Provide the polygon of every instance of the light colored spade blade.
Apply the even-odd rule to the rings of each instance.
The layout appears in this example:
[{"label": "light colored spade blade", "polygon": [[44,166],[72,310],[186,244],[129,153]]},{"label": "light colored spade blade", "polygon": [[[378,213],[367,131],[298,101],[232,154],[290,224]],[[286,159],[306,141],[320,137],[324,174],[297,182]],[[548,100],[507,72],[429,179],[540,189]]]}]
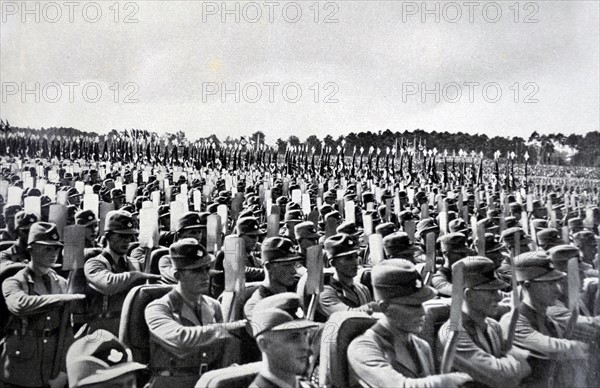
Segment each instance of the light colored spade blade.
[{"label": "light colored spade blade", "polygon": [[345,220],[348,222],[356,223],[355,214],[355,205],[354,201],[346,201],[344,205],[345,207],[344,212],[345,216]]},{"label": "light colored spade blade", "polygon": [[99,199],[97,194],[91,193],[93,194],[84,194],[83,199],[83,210],[92,210],[92,211],[97,218],[99,214]]},{"label": "light colored spade blade", "polygon": [[141,247],[149,248],[153,248],[158,246],[159,234],[158,211],[156,208],[150,207],[152,208],[144,208],[140,209],[139,215],[140,233],[138,239]]},{"label": "light colored spade blade", "polygon": [[130,203],[134,203],[133,202],[136,196],[137,190],[137,184],[135,183],[131,183],[126,185],[125,190],[126,202]]},{"label": "light colored spade blade", "polygon": [[217,214],[220,216],[222,229],[221,231],[224,235],[228,233],[228,209],[227,205],[222,204],[217,207]]},{"label": "light colored spade blade", "polygon": [[23,191],[20,187],[14,186],[10,186],[7,192],[7,196],[6,205],[17,204],[21,204],[22,195]]},{"label": "light colored spade blade", "polygon": [[79,194],[84,194],[85,192],[85,185],[83,181],[75,181],[75,188]]},{"label": "light colored spade blade", "polygon": [[182,203],[177,201],[174,201],[170,203],[170,231],[173,232],[177,231],[178,222],[183,215],[184,213],[184,207]]},{"label": "light colored spade blade", "polygon": [[233,220],[237,220],[239,213],[241,212],[244,200],[244,196],[243,193],[236,193],[233,199],[232,198],[231,208],[232,218]]},{"label": "light colored spade blade", "polygon": [[435,263],[436,259],[436,238],[435,233],[431,232],[426,234],[425,238],[426,244],[426,253],[425,251],[426,260],[424,270],[426,274],[425,281],[426,284],[429,285],[431,281],[431,278],[436,271],[436,267]]},{"label": "light colored spade blade", "polygon": [[176,201],[182,204],[184,213],[189,211],[189,207],[186,195],[180,193],[175,196],[175,201]]},{"label": "light colored spade blade", "polygon": [[99,207],[99,217],[98,217],[100,221],[99,224],[99,235],[103,235],[104,231],[106,217],[108,213],[109,212],[113,210],[114,210],[114,204],[112,203],[104,202],[100,202]]},{"label": "light colored spade blade", "polygon": [[81,269],[84,265],[85,229],[84,225],[72,225],[64,227],[64,234],[63,265],[62,269],[67,271]]},{"label": "light colored spade blade", "polygon": [[306,194],[302,194],[302,210],[304,215],[307,216],[311,211],[311,207],[310,196],[307,192]]},{"label": "light colored spade blade", "polygon": [[41,197],[26,197],[24,200],[24,210],[31,213],[35,214],[38,220],[41,220]]},{"label": "light colored spade blade", "polygon": [[48,196],[52,202],[55,202],[56,200],[56,186],[52,184],[46,184],[43,191],[44,193],[44,195]]},{"label": "light colored spade blade", "polygon": [[429,217],[429,205],[426,203],[425,203],[421,205],[421,219],[424,219]]},{"label": "light colored spade blade", "polygon": [[224,245],[224,262],[225,288],[224,292],[233,296],[230,303],[224,303],[223,308],[223,314],[226,320],[229,321],[240,319],[242,314],[242,303],[243,291],[245,287],[245,256],[244,241],[241,237],[230,235],[225,238]]},{"label": "light colored spade blade", "polygon": [[267,237],[274,237],[279,235],[280,225],[280,218],[279,214],[272,214],[268,216],[267,221]]},{"label": "light colored spade blade", "polygon": [[336,232],[336,231],[338,224],[337,220],[333,218],[329,218],[326,222],[325,227],[325,237],[327,238],[332,236],[337,233]]},{"label": "light colored spade blade", "polygon": [[195,189],[193,192],[193,198],[194,210],[198,212],[202,211],[201,210],[201,193],[199,190]]},{"label": "light colored spade blade", "polygon": [[393,198],[389,198],[387,199],[386,200],[386,204],[385,220],[386,222],[390,222],[391,220],[392,211],[392,207],[394,199]]},{"label": "light colored spade blade", "polygon": [[444,333],[444,335],[450,335],[445,345],[441,362],[441,374],[449,373],[452,367],[456,349],[456,345],[458,340],[458,335],[462,322],[462,314],[463,286],[464,262],[460,261],[453,265],[452,270],[452,300],[450,308],[450,331],[448,334]]},{"label": "light colored spade blade", "polygon": [[319,294],[323,289],[323,265],[324,267],[323,248],[319,245],[315,245],[307,248],[307,257],[306,261],[307,269],[307,279],[305,287],[305,294],[310,295]]},{"label": "light colored spade blade", "polygon": [[5,180],[1,180],[3,181],[0,181],[0,196],[1,194],[3,198],[8,198],[9,182]]},{"label": "light colored spade blade", "polygon": [[367,238],[369,236],[374,233],[373,228],[373,221],[372,216],[367,214],[363,213],[363,223],[364,233]]},{"label": "light colored spade blade", "polygon": [[371,258],[372,265],[376,265],[384,260],[383,241],[382,235],[378,233],[373,233],[368,238],[369,250]]},{"label": "light colored spade blade", "polygon": [[478,255],[483,256],[485,256],[485,231],[486,233],[485,224],[481,223],[477,225],[477,232],[476,236],[477,240],[477,244],[476,248],[477,248]]},{"label": "light colored spade blade", "polygon": [[212,214],[207,217],[207,244],[206,249],[211,253],[216,253],[220,249],[221,245],[221,229],[222,231],[220,215],[216,214]]},{"label": "light colored spade blade", "polygon": [[64,237],[64,229],[66,225],[67,219],[68,210],[66,205],[60,204],[51,204],[49,208],[49,217],[48,215],[49,222],[56,224],[59,234],[59,236]]},{"label": "light colored spade blade", "polygon": [[299,189],[296,189],[292,190],[292,201],[298,204],[301,204],[302,200],[302,191]]},{"label": "light colored spade blade", "polygon": [[567,275],[568,285],[568,304],[571,315],[567,323],[564,335],[564,338],[570,338],[574,331],[579,314],[579,302],[581,286],[579,274],[579,257],[575,257],[568,260],[568,271]]},{"label": "light colored spade blade", "polygon": [[69,203],[69,196],[67,191],[61,191],[57,192],[57,203],[61,204],[66,205]]},{"label": "light colored spade blade", "polygon": [[440,235],[444,235],[448,233],[448,214],[446,211],[442,211],[439,215],[440,225],[439,224],[440,230]]},{"label": "light colored spade blade", "polygon": [[404,222],[404,229],[405,233],[407,233],[409,238],[412,243],[414,243],[415,237],[416,226],[414,220],[408,220]]}]

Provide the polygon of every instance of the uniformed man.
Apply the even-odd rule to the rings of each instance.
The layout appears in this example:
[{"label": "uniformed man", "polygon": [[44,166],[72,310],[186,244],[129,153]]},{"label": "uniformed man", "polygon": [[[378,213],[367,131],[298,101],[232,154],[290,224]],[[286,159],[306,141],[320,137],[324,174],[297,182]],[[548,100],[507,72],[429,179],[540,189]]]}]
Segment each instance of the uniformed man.
[{"label": "uniformed man", "polygon": [[284,218],[284,225],[280,228],[279,233],[280,236],[289,238],[296,244],[294,229],[296,225],[304,221],[304,217],[302,211],[297,209],[287,209]]},{"label": "uniformed man", "polygon": [[[188,212],[181,217],[178,222],[175,238],[175,241],[185,238],[195,238],[200,244],[204,245],[203,242],[206,242],[206,235],[207,219],[208,213]],[[173,274],[173,267],[169,256],[163,256],[159,262],[159,269],[163,279],[176,284]]]},{"label": "uniformed man", "polygon": [[[502,297],[500,290],[504,289],[510,285],[499,279],[495,273],[495,265],[493,261],[487,258],[479,256],[473,256],[460,260],[465,263],[463,279],[464,295],[462,310],[462,323],[459,329],[458,339],[453,367],[457,371],[467,373],[482,387],[517,387],[521,380],[529,374],[531,370],[526,360],[530,353],[515,347],[507,350],[500,325],[492,317],[497,315],[498,303]],[[449,339],[448,335],[451,323],[447,321],[437,334],[442,346],[438,349],[443,349]]]},{"label": "uniformed man", "polygon": [[427,342],[416,336],[421,330],[425,313],[422,303],[436,296],[435,290],[423,284],[419,273],[411,262],[401,259],[390,259],[375,265],[372,271],[372,276],[375,298],[384,316],[376,324],[351,342],[347,351],[350,373],[350,377],[364,387],[458,387],[472,379],[465,373],[454,373],[435,375],[435,367],[432,352]]},{"label": "uniformed man", "polygon": [[353,278],[357,275],[358,269],[358,244],[348,235],[339,233],[329,237],[325,242],[324,248],[327,258],[334,270],[334,274],[329,283],[324,286],[324,289],[319,298],[319,311],[324,317],[328,318],[333,312],[351,310],[372,312],[377,306],[373,301],[370,292],[366,286],[355,282]]},{"label": "uniformed man", "polygon": [[84,299],[83,294],[67,294],[67,281],[58,275],[53,269],[63,244],[59,240],[58,230],[54,224],[40,222],[32,225],[29,235],[27,249],[31,258],[27,266],[2,284],[2,290],[10,316],[7,325],[7,334],[3,341],[0,357],[1,370],[0,379],[8,387],[48,387],[51,383],[58,387],[66,383],[65,357],[69,344],[74,340],[69,317],[69,307],[66,302]]},{"label": "uniformed man", "polygon": [[432,277],[431,284],[438,292],[439,296],[450,297],[452,294],[452,267],[454,263],[468,256],[472,256],[476,254],[476,252],[466,246],[467,240],[465,235],[461,233],[450,233],[440,237],[439,240],[444,261],[444,263],[436,272]]},{"label": "uniformed man", "polygon": [[561,236],[557,229],[551,228],[541,229],[537,234],[538,247],[546,251],[550,249],[555,246],[563,244],[563,241]]},{"label": "uniformed man", "polygon": [[125,194],[122,189],[115,188],[111,190],[111,198],[114,205],[114,210],[119,210],[124,204],[125,206]]},{"label": "uniformed man", "polygon": [[[176,387],[180,388],[193,387],[198,380],[201,373],[239,362],[239,351],[238,344],[222,324],[223,320],[221,308],[218,302],[207,295],[209,290],[209,275],[211,260],[205,248],[194,239],[185,237],[170,246],[170,256],[175,270],[174,275],[178,282],[174,289],[161,298],[149,304],[145,311],[145,317],[150,333],[150,346],[151,354],[149,367],[153,374],[150,387]],[[246,323],[242,321],[236,325],[231,324],[236,328],[243,328]]]},{"label": "uniformed man", "polygon": [[[546,314],[547,308],[554,305],[560,294],[558,281],[564,277],[563,273],[555,269],[545,252],[540,250],[519,255],[515,259],[517,281],[520,282],[523,299],[519,307],[519,317],[517,321],[514,337],[514,344],[533,353],[529,361],[532,370],[531,374],[522,381],[522,386],[529,387],[546,387],[554,381],[557,386],[570,386],[569,379],[573,377],[562,374],[561,370],[571,362],[577,362],[584,377],[586,373],[586,360],[589,356],[589,345],[579,341],[563,338],[564,331],[557,322]],[[500,322],[503,331],[507,336],[510,326],[510,313],[503,316]]]},{"label": "uniformed man", "polygon": [[131,350],[122,343],[110,332],[103,330],[98,330],[90,335],[79,339],[70,346],[66,355],[68,381],[71,388],[100,388],[104,387],[119,388],[136,388],[136,373],[146,369],[145,365],[133,361]]},{"label": "uniformed man", "polygon": [[296,279],[296,264],[303,259],[295,248],[292,241],[284,237],[271,237],[264,240],[261,249],[261,257],[266,270],[266,275],[265,279],[256,291],[251,296],[244,306],[244,314],[247,319],[251,320],[254,307],[261,300],[269,296],[285,292],[291,292],[295,291]]},{"label": "uniformed man", "polygon": [[84,270],[89,290],[88,310],[90,314],[89,321],[89,330],[104,329],[116,335],[118,334],[120,316],[124,300],[130,289],[148,279],[160,279],[159,275],[148,274],[141,272],[139,263],[128,257],[127,253],[130,243],[136,240],[138,233],[131,213],[121,210],[113,210],[106,215],[104,234],[107,245],[99,255],[86,261]]},{"label": "uniformed man", "polygon": [[305,261],[306,257],[307,249],[312,246],[316,245],[320,236],[317,231],[315,225],[310,221],[306,221],[296,225],[294,229],[299,252]]},{"label": "uniformed man", "polygon": [[30,228],[34,223],[38,221],[37,217],[35,214],[24,211],[20,211],[14,216],[15,224],[15,230],[19,236],[12,246],[0,253],[0,265],[4,266],[15,263],[27,263],[30,258],[27,248]]},{"label": "uniformed man", "polygon": [[412,244],[407,233],[403,232],[396,232],[383,237],[383,248],[388,259],[404,259],[414,263],[415,261],[415,255],[419,255],[421,253],[419,249]]},{"label": "uniformed man", "polygon": [[13,241],[17,240],[18,236],[15,226],[15,216],[18,212],[22,210],[22,206],[18,204],[13,204],[4,206],[4,218],[6,227],[0,231],[0,241]]},{"label": "uniformed man", "polygon": [[81,210],[75,214],[75,225],[81,225],[85,227],[85,248],[100,248],[97,240],[99,233],[99,219],[95,215],[93,211],[89,209],[85,210]]},{"label": "uniformed man", "polygon": [[577,233],[573,237],[573,245],[581,251],[582,255],[582,261],[590,267],[586,272],[586,276],[598,276],[597,250],[597,246],[598,242],[593,232],[589,231],[582,231]]},{"label": "uniformed man", "polygon": [[281,293],[264,299],[256,304],[251,322],[252,333],[262,354],[262,366],[260,371],[249,388],[290,388],[311,387],[311,383],[299,379],[306,374],[310,364],[312,353],[312,342],[315,337],[313,330],[317,327],[316,323],[302,318],[299,297],[293,293]]}]

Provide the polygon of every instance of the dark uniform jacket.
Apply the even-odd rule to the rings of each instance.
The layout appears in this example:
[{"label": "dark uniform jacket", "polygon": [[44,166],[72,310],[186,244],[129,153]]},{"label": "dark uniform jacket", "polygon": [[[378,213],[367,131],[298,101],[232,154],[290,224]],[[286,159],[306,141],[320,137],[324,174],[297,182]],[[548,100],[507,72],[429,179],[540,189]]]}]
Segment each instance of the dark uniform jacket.
[{"label": "dark uniform jacket", "polygon": [[372,298],[369,290],[365,285],[355,282],[352,288],[347,287],[334,278],[331,278],[330,283],[324,286],[323,292],[319,295],[319,313],[327,317],[337,311],[347,311],[351,310],[358,311],[366,311],[364,305],[372,301]]},{"label": "dark uniform jacket", "polygon": [[9,265],[15,263],[28,263],[30,259],[30,256],[26,249],[26,246],[20,246],[19,241],[15,241],[15,243],[9,248],[5,250],[0,252],[0,265],[4,266]]},{"label": "dark uniform jacket", "polygon": [[51,289],[47,289],[41,274],[36,272],[29,266],[20,271],[14,276],[5,280],[2,286],[2,290],[8,309],[11,314],[7,326],[7,334],[0,344],[0,379],[6,382],[21,386],[45,386],[51,379],[56,378],[59,371],[66,371],[65,364],[66,353],[73,340],[73,335],[69,319],[69,309],[60,296],[51,294],[67,294],[67,281],[52,270],[48,273]]}]

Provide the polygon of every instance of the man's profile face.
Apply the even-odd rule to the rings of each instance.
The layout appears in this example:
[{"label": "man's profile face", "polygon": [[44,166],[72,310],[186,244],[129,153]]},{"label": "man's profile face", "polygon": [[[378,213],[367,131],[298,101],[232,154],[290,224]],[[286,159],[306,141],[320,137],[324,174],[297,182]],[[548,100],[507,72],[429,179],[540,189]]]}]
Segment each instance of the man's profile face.
[{"label": "man's profile face", "polygon": [[544,306],[549,306],[553,305],[561,294],[558,281],[555,280],[551,281],[531,281],[528,291],[531,296],[539,303]]},{"label": "man's profile face", "polygon": [[291,262],[269,263],[269,274],[271,279],[278,283],[287,287],[292,286],[295,281],[296,268],[297,261],[289,261]]},{"label": "man's profile face", "polygon": [[130,243],[135,242],[137,239],[136,235],[130,234],[113,233],[109,233],[106,238],[107,238],[109,248],[113,251],[119,255],[124,255],[127,253]]},{"label": "man's profile face", "polygon": [[274,331],[267,332],[259,342],[260,348],[267,356],[271,368],[275,368],[279,370],[298,375],[303,375],[307,371],[312,353],[311,346],[312,331],[309,329],[292,330]]},{"label": "man's profile face", "polygon": [[402,303],[396,299],[393,299],[381,302],[381,308],[391,326],[395,329],[400,331],[417,334],[421,332],[425,317],[425,311],[422,305],[410,305]]},{"label": "man's profile face", "polygon": [[353,277],[357,275],[359,262],[357,253],[353,253],[345,256],[336,257],[333,261],[333,266],[335,267],[337,274],[348,277]]},{"label": "man's profile face", "polygon": [[497,290],[481,290],[469,289],[465,297],[470,309],[480,312],[483,315],[487,317],[496,315],[498,307],[498,303],[501,299],[501,293]]},{"label": "man's profile face", "polygon": [[192,295],[204,295],[208,294],[209,289],[210,285],[209,266],[205,266],[199,268],[179,270],[177,271],[178,275],[178,279],[180,283],[183,290]]},{"label": "man's profile face", "polygon": [[57,261],[60,248],[59,246],[34,243],[32,243],[28,249],[31,259],[34,265],[38,267],[45,268],[52,268]]}]

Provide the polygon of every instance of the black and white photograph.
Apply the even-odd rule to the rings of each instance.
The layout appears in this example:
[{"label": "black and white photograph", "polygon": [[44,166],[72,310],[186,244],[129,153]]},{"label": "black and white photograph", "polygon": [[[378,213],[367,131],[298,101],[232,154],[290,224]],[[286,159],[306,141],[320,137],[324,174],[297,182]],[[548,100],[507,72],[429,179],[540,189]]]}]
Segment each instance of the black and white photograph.
[{"label": "black and white photograph", "polygon": [[0,388],[600,388],[600,0],[331,0],[0,0]]}]

